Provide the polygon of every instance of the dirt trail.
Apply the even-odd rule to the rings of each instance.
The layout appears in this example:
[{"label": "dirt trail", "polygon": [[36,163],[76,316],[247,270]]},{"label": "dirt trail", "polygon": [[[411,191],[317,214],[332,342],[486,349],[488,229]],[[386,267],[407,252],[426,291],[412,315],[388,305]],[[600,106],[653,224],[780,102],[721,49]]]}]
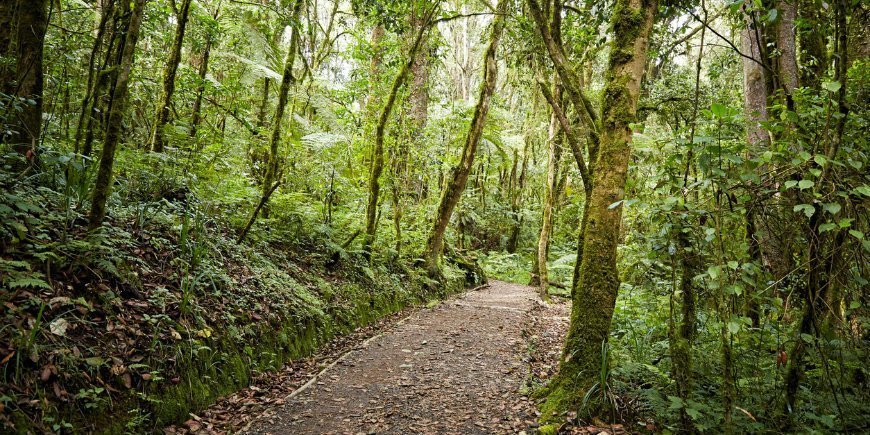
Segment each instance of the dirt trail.
[{"label": "dirt trail", "polygon": [[272,408],[252,423],[245,432],[261,434],[345,433],[514,433],[527,430],[533,408],[520,392],[527,374],[527,341],[523,336],[523,329],[537,300],[536,291],[526,286],[493,281],[489,287],[445,301],[433,308],[419,311],[352,351],[322,374],[315,382],[280,406]]}]

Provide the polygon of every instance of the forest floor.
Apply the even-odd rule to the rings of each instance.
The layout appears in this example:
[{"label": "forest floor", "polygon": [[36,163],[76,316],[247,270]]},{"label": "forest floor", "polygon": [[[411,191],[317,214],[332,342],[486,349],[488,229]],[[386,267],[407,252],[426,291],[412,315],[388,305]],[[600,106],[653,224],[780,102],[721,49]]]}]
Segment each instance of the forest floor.
[{"label": "forest floor", "polygon": [[[490,285],[476,291],[466,292],[431,307],[403,312],[333,343],[318,356],[289,365],[277,374],[265,374],[251,387],[225,399],[180,426],[167,428],[166,433],[214,433],[237,432],[259,434],[348,433],[534,433],[538,414],[529,393],[553,374],[566,328],[569,308],[565,301],[544,305],[531,287],[492,280]],[[569,429],[571,433],[621,433],[621,427],[601,428],[579,426]]]}]

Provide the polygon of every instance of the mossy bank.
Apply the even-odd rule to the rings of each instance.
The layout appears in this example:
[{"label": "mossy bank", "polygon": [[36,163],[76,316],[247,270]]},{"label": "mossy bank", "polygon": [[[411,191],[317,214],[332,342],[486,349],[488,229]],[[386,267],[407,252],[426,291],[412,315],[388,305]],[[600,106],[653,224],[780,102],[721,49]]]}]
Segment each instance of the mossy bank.
[{"label": "mossy bank", "polygon": [[[3,383],[0,398],[4,432],[140,433],[155,431],[168,424],[180,422],[222,396],[246,386],[255,374],[280,368],[286,361],[309,355],[330,339],[409,306],[464,289],[469,278],[481,279],[448,267],[445,282],[435,285],[400,257],[365,262],[360,254],[328,242],[325,234],[308,234],[283,243],[264,237],[242,245],[235,243],[231,234],[193,205],[164,202],[143,213],[142,205],[116,209],[112,222],[94,234],[52,226],[49,215],[33,211],[35,225],[27,229],[54,241],[39,247],[43,258],[9,255],[3,259],[4,273],[15,273],[34,282],[0,293],[4,307],[4,327],[0,333]],[[53,199],[34,197],[33,202]]]}]

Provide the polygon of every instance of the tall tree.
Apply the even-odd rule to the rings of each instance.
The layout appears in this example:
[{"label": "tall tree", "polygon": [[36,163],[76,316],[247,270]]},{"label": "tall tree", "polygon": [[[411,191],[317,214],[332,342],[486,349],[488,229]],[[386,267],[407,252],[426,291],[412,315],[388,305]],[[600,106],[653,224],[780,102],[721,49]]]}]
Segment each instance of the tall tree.
[{"label": "tall tree", "polygon": [[605,86],[602,103],[602,124],[598,157],[595,163],[595,181],[589,198],[588,219],[584,235],[584,249],[576,298],[572,306],[568,333],[557,376],[551,381],[546,402],[542,406],[542,418],[551,421],[559,419],[563,410],[579,410],[585,393],[594,383],[601,365],[603,343],[607,342],[620,281],[616,269],[616,248],[619,243],[625,183],[631,152],[632,131],[629,124],[635,121],[641,81],[646,64],[649,38],[657,8],[657,0],[617,0],[613,7],[611,22],[613,37],[610,43],[610,57],[605,78]]},{"label": "tall tree", "polygon": [[431,20],[437,8],[437,3],[433,6],[429,7],[424,16],[424,25],[420,25],[418,29],[407,59],[403,64],[394,80],[390,93],[381,111],[375,131],[375,141],[372,153],[372,159],[369,178],[369,187],[366,211],[365,230],[363,245],[364,256],[371,258],[371,248],[376,238],[377,226],[377,213],[380,191],[380,177],[383,171],[384,161],[384,141],[387,123],[393,110],[398,94],[399,89],[404,85],[416,59],[416,55],[431,24]]},{"label": "tall tree", "polygon": [[493,23],[488,46],[484,56],[484,65],[483,78],[476,107],[466,136],[460,161],[453,169],[445,187],[442,192],[439,204],[423,255],[424,266],[429,276],[433,278],[441,278],[440,259],[442,254],[445,231],[450,221],[452,214],[464,191],[468,177],[472,168],[478,144],[482,135],[490,105],[490,101],[496,85],[498,73],[498,66],[496,56],[498,47],[504,28],[504,21],[508,6],[508,0],[499,0]]},{"label": "tall tree", "polygon": [[[134,59],[135,47],[139,37],[140,29],[143,18],[146,0],[135,0],[125,23],[124,35],[118,74],[115,81],[112,99],[112,104],[108,117],[105,137],[93,193],[89,221],[89,227],[94,230],[101,225],[106,213],[106,203],[110,193],[116,149],[120,139],[123,117],[125,112],[127,99],[129,78]],[[125,9],[130,7],[125,3]]]},{"label": "tall tree", "polygon": [[260,212],[266,205],[280,183],[279,147],[282,133],[282,123],[285,113],[291,87],[295,86],[297,79],[294,74],[293,69],[295,62],[296,54],[299,49],[300,31],[300,25],[299,20],[304,0],[295,0],[292,15],[290,19],[291,33],[291,39],[285,60],[278,102],[275,109],[270,140],[270,148],[268,165],[262,187],[262,194],[248,222],[239,237],[238,242],[242,242],[255,222]]},{"label": "tall tree", "polygon": [[212,49],[217,37],[218,26],[217,21],[220,13],[222,1],[219,0],[215,6],[206,30],[206,38],[205,45],[202,51],[198,71],[198,81],[195,100],[193,105],[190,132],[190,137],[196,137],[198,127],[202,120],[201,109],[209,67],[209,63]]},{"label": "tall tree", "polygon": [[163,152],[166,142],[164,130],[170,119],[172,98],[175,89],[177,69],[181,59],[182,48],[192,0],[181,0],[180,8],[174,0],[170,0],[176,16],[177,24],[173,42],[163,75],[163,87],[161,96],[157,106],[157,112],[151,136],[150,145],[152,152]]},{"label": "tall tree", "polygon": [[42,118],[44,74],[43,67],[43,47],[49,19],[49,0],[6,0],[0,3],[0,56],[6,58],[0,65],[0,113],[4,133],[0,137],[0,143],[10,144],[13,150],[35,162],[38,142],[40,138]]}]

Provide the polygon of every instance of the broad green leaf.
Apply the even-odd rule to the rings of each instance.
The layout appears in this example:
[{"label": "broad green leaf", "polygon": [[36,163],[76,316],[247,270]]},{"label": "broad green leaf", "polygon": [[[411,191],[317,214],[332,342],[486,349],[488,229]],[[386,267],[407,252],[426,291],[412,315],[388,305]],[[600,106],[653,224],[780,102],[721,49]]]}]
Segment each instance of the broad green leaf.
[{"label": "broad green leaf", "polygon": [[849,230],[849,234],[860,240],[863,240],[864,238],[864,233],[860,231],[856,230]]},{"label": "broad green leaf", "polygon": [[796,212],[801,212],[801,211],[805,214],[807,218],[810,218],[815,213],[815,209],[812,205],[808,204],[799,204],[795,206],[794,205],[793,211]]},{"label": "broad green leaf", "polygon": [[816,184],[811,180],[803,179],[798,183],[798,187],[802,190],[810,188],[814,186]]},{"label": "broad green leaf", "polygon": [[838,226],[834,223],[829,223],[831,222],[827,223],[826,223],[819,226],[819,232],[822,233],[835,229]]},{"label": "broad green leaf", "polygon": [[824,210],[831,214],[836,214],[840,212],[841,208],[840,204],[836,203],[827,203],[823,205]]},{"label": "broad green leaf", "polygon": [[823,82],[822,87],[830,92],[834,93],[840,90],[841,86],[840,82],[834,81]]}]

